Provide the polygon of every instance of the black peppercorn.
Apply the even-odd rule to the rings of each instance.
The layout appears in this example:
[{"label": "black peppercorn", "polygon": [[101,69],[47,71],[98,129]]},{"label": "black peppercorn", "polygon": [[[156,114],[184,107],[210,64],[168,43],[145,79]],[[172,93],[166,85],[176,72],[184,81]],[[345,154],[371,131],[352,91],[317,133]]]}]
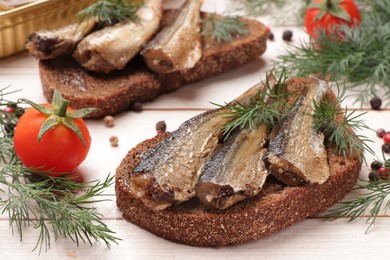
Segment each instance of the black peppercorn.
[{"label": "black peppercorn", "polygon": [[383,164],[379,161],[373,161],[371,164],[371,169],[373,170],[377,170],[383,166]]},{"label": "black peppercorn", "polygon": [[274,34],[271,32],[269,32],[268,35],[268,39],[272,41],[273,39],[274,41]]},{"label": "black peppercorn", "polygon": [[4,124],[4,130],[9,134],[13,133],[13,132],[15,128],[15,124],[11,122],[8,122]]},{"label": "black peppercorn", "polygon": [[380,174],[376,172],[370,172],[368,176],[370,181],[376,181],[380,180]]},{"label": "black peppercorn", "polygon": [[390,154],[390,144],[388,143],[384,143],[382,146],[382,150],[383,152],[388,154],[389,152]]},{"label": "black peppercorn", "polygon": [[377,110],[379,110],[382,104],[382,101],[379,97],[375,96],[370,100],[370,104],[372,108],[372,109]]},{"label": "black peppercorn", "polygon": [[379,138],[383,138],[386,133],[386,132],[383,128],[379,128],[376,132],[376,133]]},{"label": "black peppercorn", "polygon": [[292,40],[293,32],[290,30],[286,30],[283,32],[282,39],[286,41],[290,41]]},{"label": "black peppercorn", "polygon": [[142,111],[143,107],[142,103],[140,102],[136,102],[138,101],[134,102],[131,104],[131,105],[130,109],[134,111],[138,112]]},{"label": "black peppercorn", "polygon": [[161,132],[165,132],[166,130],[166,125],[165,121],[159,121],[158,123],[157,121],[156,127],[156,131]]},{"label": "black peppercorn", "polygon": [[14,112],[15,116],[19,118],[20,117],[25,113],[25,109],[20,107],[16,107]]}]

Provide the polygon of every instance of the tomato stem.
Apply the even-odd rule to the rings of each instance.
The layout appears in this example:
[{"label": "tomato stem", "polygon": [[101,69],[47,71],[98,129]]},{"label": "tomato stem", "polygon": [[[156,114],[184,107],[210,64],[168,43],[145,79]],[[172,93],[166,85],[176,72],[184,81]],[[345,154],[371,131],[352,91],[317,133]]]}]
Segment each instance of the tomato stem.
[{"label": "tomato stem", "polygon": [[86,144],[84,138],[80,130],[76,124],[75,124],[74,120],[82,118],[96,109],[92,108],[87,108],[79,110],[74,111],[72,110],[67,112],[70,101],[63,99],[60,93],[56,89],[53,95],[51,107],[37,104],[29,100],[25,99],[21,99],[21,101],[25,102],[33,107],[41,113],[49,117],[46,120],[42,125],[38,134],[37,142],[41,141],[40,140],[47,131],[60,124],[61,124],[73,131],[80,139],[85,148]]},{"label": "tomato stem", "polygon": [[57,115],[61,117],[65,117],[66,115],[67,109],[69,105],[70,101],[62,99],[60,105],[57,111]]}]

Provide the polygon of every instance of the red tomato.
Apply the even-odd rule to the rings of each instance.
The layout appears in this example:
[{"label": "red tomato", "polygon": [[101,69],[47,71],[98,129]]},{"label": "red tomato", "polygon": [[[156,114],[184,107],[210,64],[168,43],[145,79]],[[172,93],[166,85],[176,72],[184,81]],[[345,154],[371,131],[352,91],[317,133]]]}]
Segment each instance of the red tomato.
[{"label": "red tomato", "polygon": [[[91,138],[86,125],[82,119],[73,119],[73,121],[79,129],[85,141],[85,147],[80,138],[73,131],[62,124],[57,125],[48,130],[42,137],[39,142],[37,140],[40,129],[42,125],[48,117],[34,108],[29,108],[19,120],[16,126],[14,137],[14,147],[17,155],[24,165],[43,171],[51,171],[56,173],[67,172],[71,172],[85,159],[90,148]],[[52,107],[51,103],[42,106]],[[69,106],[66,111],[73,111]]]},{"label": "red tomato", "polygon": [[[353,0],[346,0],[342,1],[338,0],[314,0],[312,5],[306,12],[304,24],[307,31],[310,36],[315,40],[317,39],[321,30],[325,30],[328,35],[336,26],[344,24],[348,25],[350,27],[359,25],[361,20],[360,13],[356,5]],[[321,3],[323,6],[322,11],[320,7],[312,7]],[[321,17],[319,17],[321,11],[327,12]],[[328,3],[331,7],[327,6]],[[341,12],[341,16],[339,15]],[[339,18],[344,17],[346,18]]]}]

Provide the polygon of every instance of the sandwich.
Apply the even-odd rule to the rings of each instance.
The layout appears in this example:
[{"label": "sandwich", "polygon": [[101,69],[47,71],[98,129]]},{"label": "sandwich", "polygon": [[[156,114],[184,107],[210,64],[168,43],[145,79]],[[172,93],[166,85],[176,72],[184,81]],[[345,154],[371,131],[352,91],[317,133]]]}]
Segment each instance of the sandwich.
[{"label": "sandwich", "polygon": [[[353,148],[344,153],[328,137],[329,132],[326,124],[319,124],[320,118],[314,112],[320,102],[327,102],[338,108],[337,100],[325,81],[313,76],[299,78],[292,78],[286,81],[267,79],[265,83],[254,86],[234,100],[216,109],[208,111],[189,119],[173,132],[158,132],[156,136],[142,142],[128,152],[116,171],[116,202],[126,220],[158,236],[176,242],[193,246],[210,247],[218,247],[245,242],[269,235],[323,211],[342,199],[352,188],[356,182],[361,168],[362,151]],[[239,115],[233,112],[245,107],[257,107],[251,122],[237,124]],[[348,134],[354,135],[352,131],[346,130]],[[318,124],[326,128],[317,128]]]},{"label": "sandwich", "polygon": [[[146,0],[135,13],[136,20],[128,19],[102,29],[94,16],[77,23],[52,31],[44,30],[30,34],[26,46],[31,55],[39,60],[39,71],[44,95],[50,101],[56,89],[65,98],[71,101],[71,106],[77,109],[88,107],[96,107],[96,111],[88,115],[89,118],[101,118],[107,115],[114,115],[132,108],[135,104],[152,100],[165,93],[177,90],[181,86],[197,82],[220,73],[225,73],[257,59],[266,50],[267,28],[258,21],[247,19],[226,17],[214,14],[201,12],[202,0],[186,0],[178,10],[163,10],[162,0]],[[240,30],[232,31],[226,35],[227,27],[221,27],[226,38],[213,37],[213,33],[222,22],[235,24]]]}]

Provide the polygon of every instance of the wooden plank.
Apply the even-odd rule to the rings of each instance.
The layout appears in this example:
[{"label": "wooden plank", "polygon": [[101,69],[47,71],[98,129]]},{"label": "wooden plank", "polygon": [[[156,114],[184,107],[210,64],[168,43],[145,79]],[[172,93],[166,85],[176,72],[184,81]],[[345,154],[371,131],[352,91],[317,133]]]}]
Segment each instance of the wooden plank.
[{"label": "wooden plank", "polygon": [[118,245],[113,245],[110,250],[105,247],[104,243],[93,243],[92,248],[88,245],[81,245],[77,248],[72,242],[60,240],[51,244],[51,249],[47,252],[42,252],[39,257],[37,252],[31,252],[35,245],[38,233],[30,228],[24,234],[23,242],[20,242],[18,236],[11,236],[7,221],[0,221],[0,239],[7,242],[0,243],[0,249],[2,253],[2,259],[51,259],[176,259],[200,259],[204,258],[211,259],[384,259],[388,258],[387,248],[390,229],[386,228],[390,223],[390,218],[382,218],[378,220],[378,226],[365,235],[366,227],[364,218],[348,225],[344,219],[331,222],[318,219],[306,220],[268,237],[239,245],[220,248],[197,248],[178,244],[165,240],[122,220],[114,220],[106,221],[107,225],[117,232],[117,236],[123,239]]},{"label": "wooden plank", "polygon": [[[116,207],[115,196],[106,196],[110,201],[96,204],[109,227],[114,230],[123,241],[108,250],[103,243],[94,243],[92,247],[85,245],[77,247],[70,241],[60,240],[51,244],[51,250],[46,253],[30,252],[34,247],[39,233],[31,227],[26,227],[22,243],[17,234],[13,236],[8,224],[8,216],[4,214],[0,216],[0,242],[1,259],[122,259],[246,259],[376,259],[387,259],[388,236],[390,237],[390,213],[381,212],[376,222],[376,226],[366,235],[367,217],[347,225],[347,219],[340,219],[330,222],[323,218],[321,214],[284,230],[269,237],[240,245],[215,249],[211,248],[197,248],[176,244],[157,237],[123,220],[121,213]],[[154,101],[145,104],[145,111],[140,113],[130,112],[116,116],[116,125],[112,128],[106,128],[101,120],[87,120],[93,141],[91,150],[86,160],[79,168],[86,180],[104,179],[108,174],[115,174],[116,168],[129,149],[142,141],[155,135],[155,123],[160,120],[165,120],[169,131],[173,131],[183,122],[193,116],[214,107],[210,102],[221,104],[234,98],[260,80],[265,78],[265,74],[273,65],[273,60],[289,45],[280,38],[284,30],[292,29],[294,33],[292,44],[298,44],[301,40],[306,41],[307,37],[301,28],[271,27],[275,35],[275,41],[268,41],[268,48],[265,54],[254,62],[226,74],[213,77],[192,85],[186,86],[175,92],[164,95]],[[5,59],[0,60],[0,88],[11,85],[10,90],[23,90],[6,97],[13,100],[23,97],[28,98],[40,103],[46,102],[41,89],[36,61],[25,52]],[[369,111],[363,118],[372,129],[383,128],[390,130],[389,110]],[[375,131],[364,130],[357,132],[366,136],[374,142],[370,145],[380,158],[382,140],[376,137]],[[225,8],[225,1],[208,0],[202,10],[222,12]],[[343,105],[349,108],[360,108],[353,97],[348,97]],[[119,147],[111,147],[108,140],[111,135],[119,136]],[[184,1],[168,0],[164,3],[169,7],[177,7]],[[367,180],[369,165],[364,165],[360,177]],[[354,191],[346,197],[351,198],[362,193]],[[367,162],[369,163],[376,158],[367,153]],[[109,194],[114,195],[114,186],[105,191]],[[363,108],[369,108],[367,104]]]}]

